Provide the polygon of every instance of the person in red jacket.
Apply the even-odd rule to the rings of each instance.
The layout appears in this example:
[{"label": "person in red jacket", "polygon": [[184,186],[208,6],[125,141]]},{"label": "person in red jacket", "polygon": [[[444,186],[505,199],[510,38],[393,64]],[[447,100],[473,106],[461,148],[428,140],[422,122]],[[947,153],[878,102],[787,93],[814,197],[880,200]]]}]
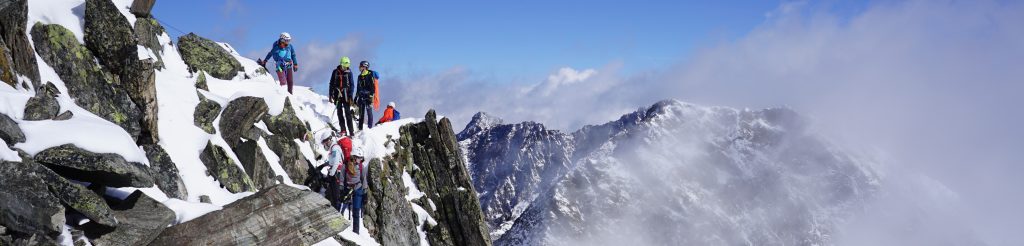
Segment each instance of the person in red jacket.
[{"label": "person in red jacket", "polygon": [[395,104],[394,102],[390,102],[384,112],[383,115],[377,123],[378,125],[384,123],[392,121],[399,120],[400,118],[400,112],[395,108]]}]

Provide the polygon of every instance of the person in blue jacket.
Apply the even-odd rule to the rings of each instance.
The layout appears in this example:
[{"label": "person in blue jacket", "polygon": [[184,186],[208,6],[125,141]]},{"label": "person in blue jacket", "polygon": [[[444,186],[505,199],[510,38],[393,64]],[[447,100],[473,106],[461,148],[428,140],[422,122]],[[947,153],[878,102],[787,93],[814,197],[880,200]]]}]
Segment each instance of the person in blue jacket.
[{"label": "person in blue jacket", "polygon": [[272,48],[263,60],[258,62],[262,66],[266,66],[267,61],[272,57],[273,57],[276,64],[275,69],[281,86],[287,85],[288,92],[292,94],[293,84],[293,72],[298,71],[298,65],[294,48],[290,45],[291,37],[289,33],[283,31],[280,35],[278,40],[274,42]]}]

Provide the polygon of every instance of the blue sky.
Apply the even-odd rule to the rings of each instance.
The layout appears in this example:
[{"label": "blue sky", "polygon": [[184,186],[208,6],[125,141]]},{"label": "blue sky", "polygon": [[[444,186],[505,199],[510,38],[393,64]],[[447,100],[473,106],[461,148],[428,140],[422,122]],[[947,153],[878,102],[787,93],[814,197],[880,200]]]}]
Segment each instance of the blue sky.
[{"label": "blue sky", "polygon": [[[251,56],[266,50],[281,31],[288,31],[294,36],[296,47],[313,42],[329,43],[352,36],[375,45],[372,60],[379,71],[385,74],[424,72],[460,67],[473,71],[488,81],[533,83],[561,67],[588,68],[599,67],[611,62],[622,62],[626,72],[661,66],[678,61],[696,46],[717,41],[735,39],[764,21],[766,13],[778,7],[781,2],[771,1],[441,1],[213,1],[184,0],[158,2],[154,10],[156,17],[172,27],[233,44],[243,54]],[[181,34],[172,29],[168,32],[175,37]]]}]

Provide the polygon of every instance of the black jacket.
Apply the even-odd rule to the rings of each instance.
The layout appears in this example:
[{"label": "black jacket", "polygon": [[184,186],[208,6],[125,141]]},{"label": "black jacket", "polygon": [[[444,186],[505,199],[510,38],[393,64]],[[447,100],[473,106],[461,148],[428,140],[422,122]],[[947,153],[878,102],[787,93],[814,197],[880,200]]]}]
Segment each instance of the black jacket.
[{"label": "black jacket", "polygon": [[352,101],[354,94],[354,88],[353,75],[350,69],[344,69],[339,65],[332,72],[329,89],[329,97],[337,101]]},{"label": "black jacket", "polygon": [[356,102],[360,104],[368,104],[373,102],[370,100],[370,96],[374,94],[376,91],[374,80],[379,78],[376,72],[372,70],[368,70],[368,74],[364,75],[360,74],[358,77],[358,89],[357,93]]}]

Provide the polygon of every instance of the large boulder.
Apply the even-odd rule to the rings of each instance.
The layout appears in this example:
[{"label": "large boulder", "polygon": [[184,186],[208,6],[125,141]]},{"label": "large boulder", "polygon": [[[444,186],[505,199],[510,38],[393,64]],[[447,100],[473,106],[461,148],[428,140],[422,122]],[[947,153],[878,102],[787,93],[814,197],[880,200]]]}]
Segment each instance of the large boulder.
[{"label": "large boulder", "polygon": [[11,50],[7,46],[3,39],[0,37],[0,81],[9,85],[16,88],[17,82],[17,78],[15,74],[13,59]]},{"label": "large boulder", "polygon": [[154,181],[161,191],[163,191],[168,197],[186,200],[188,196],[187,190],[179,175],[179,172],[176,165],[171,159],[164,149],[160,145],[154,144],[142,145],[150,164],[150,168]]},{"label": "large boulder", "polygon": [[263,120],[266,124],[269,131],[276,135],[281,135],[293,139],[302,139],[305,134],[306,134],[307,130],[304,124],[296,115],[289,98],[286,97],[282,112],[280,114],[272,116],[268,114],[264,116]]},{"label": "large boulder", "polygon": [[281,135],[272,135],[267,137],[268,146],[279,158],[279,164],[284,170],[292,181],[297,184],[301,184],[305,182],[310,174],[308,170],[313,168],[309,162],[300,151],[298,143],[288,137],[285,137]]},{"label": "large boulder", "polygon": [[163,67],[163,61],[162,57],[163,47],[158,38],[166,31],[155,18],[137,18],[134,24],[134,30],[135,36],[141,46],[145,47],[153,52],[157,57],[158,62],[157,62],[156,67],[161,68]]},{"label": "large boulder", "polygon": [[282,184],[271,187],[227,205],[221,210],[211,212],[187,222],[168,228],[150,245],[311,245],[333,236],[340,232],[350,224],[343,216],[331,207],[328,201],[316,193],[301,190]]},{"label": "large boulder", "polygon": [[151,13],[152,9],[155,4],[155,0],[134,0],[129,10],[132,14],[138,17],[152,17]]},{"label": "large boulder", "polygon": [[132,26],[114,3],[108,0],[85,0],[84,30],[84,45],[96,55],[100,63],[114,74],[123,75],[129,68],[130,63],[138,60],[138,43],[133,32]]},{"label": "large boulder", "polygon": [[0,2],[0,19],[0,35],[7,47],[11,52],[14,70],[19,74],[26,76],[32,81],[34,87],[40,86],[40,77],[35,57],[35,52],[26,35],[28,6],[27,5],[27,0],[6,0]]},{"label": "large boulder", "polygon": [[403,153],[398,156],[406,155],[404,163],[415,163],[419,168],[413,169],[411,174],[417,182],[417,186],[435,206],[434,217],[438,224],[426,231],[430,245],[491,245],[489,231],[475,190],[463,159],[460,148],[449,120],[445,118],[438,121],[435,113],[432,109],[426,115],[423,122],[401,126],[399,144]]},{"label": "large boulder", "polygon": [[33,42],[40,57],[55,70],[57,74],[64,82],[70,96],[75,100],[76,104],[97,115],[122,127],[134,137],[138,137],[141,131],[140,120],[142,116],[137,106],[131,99],[125,89],[119,86],[118,78],[105,71],[95,62],[95,58],[90,50],[81,45],[70,31],[59,25],[53,24],[47,25],[36,23],[32,29]]},{"label": "large boulder", "polygon": [[13,146],[14,144],[21,143],[26,141],[25,136],[23,132],[15,121],[6,115],[7,114],[0,113],[0,139],[2,139],[9,145]]},{"label": "large boulder", "polygon": [[258,145],[257,141],[245,141],[233,150],[256,187],[259,189],[263,189],[271,186],[275,184],[275,179],[277,175],[273,171],[262,150]]},{"label": "large boulder", "polygon": [[220,182],[222,187],[234,193],[250,191],[254,191],[254,184],[244,171],[228,156],[224,149],[209,142],[200,155],[200,160],[207,168],[207,174],[213,177]]},{"label": "large boulder", "polygon": [[405,198],[408,192],[402,179],[405,162],[388,157],[384,161],[383,166],[380,159],[372,159],[367,167],[368,174],[370,178],[368,182],[369,190],[363,214],[365,215],[364,223],[370,234],[374,236],[378,242],[384,245],[419,245],[420,239],[417,229],[417,217],[410,204]]},{"label": "large boulder", "polygon": [[47,120],[55,118],[58,114],[60,109],[59,103],[57,102],[56,97],[59,93],[58,89],[53,84],[48,82],[47,84],[37,89],[35,95],[26,102],[23,119],[30,121]]},{"label": "large boulder", "polygon": [[226,50],[214,41],[199,36],[193,33],[179,37],[178,44],[178,49],[184,61],[189,66],[190,72],[205,71],[212,76],[219,79],[230,80],[244,70],[240,62],[236,59]]},{"label": "large boulder", "polygon": [[11,163],[16,166],[39,177],[47,187],[48,192],[54,196],[60,203],[90,219],[93,222],[104,226],[111,227],[117,226],[119,222],[115,218],[111,210],[102,197],[80,184],[71,182],[53,171],[43,166],[36,163],[24,155],[22,163]]},{"label": "large boulder", "polygon": [[176,213],[159,202],[151,198],[139,191],[135,191],[119,204],[114,207],[114,215],[119,219],[120,225],[115,228],[111,231],[107,232],[101,228],[97,230],[86,231],[86,236],[92,238],[92,244],[97,246],[108,245],[147,245],[158,236],[173,223],[176,217]]},{"label": "large boulder", "polygon": [[213,125],[213,122],[221,112],[221,105],[214,101],[207,98],[200,93],[198,94],[200,101],[194,110],[194,125],[202,129],[207,133],[212,134],[216,133],[216,130]]},{"label": "large boulder", "polygon": [[[255,123],[259,121],[268,111],[268,107],[266,103],[262,98],[247,96],[235,99],[228,103],[221,113],[219,127],[222,132],[221,135],[230,147],[234,148],[241,142],[241,138],[255,128]],[[250,140],[256,140],[256,138],[250,138]]]},{"label": "large boulder", "polygon": [[0,224],[8,229],[27,234],[38,234],[52,236],[58,235],[65,222],[64,208],[53,195],[47,192],[48,187],[40,175],[20,167],[16,163],[0,161],[0,200]]},{"label": "large boulder", "polygon": [[145,188],[154,186],[153,179],[145,166],[141,164],[129,162],[119,155],[110,153],[93,153],[80,148],[72,144],[66,144],[47,149],[35,154],[34,160],[48,167],[61,175],[71,179],[114,187],[138,187]]}]

